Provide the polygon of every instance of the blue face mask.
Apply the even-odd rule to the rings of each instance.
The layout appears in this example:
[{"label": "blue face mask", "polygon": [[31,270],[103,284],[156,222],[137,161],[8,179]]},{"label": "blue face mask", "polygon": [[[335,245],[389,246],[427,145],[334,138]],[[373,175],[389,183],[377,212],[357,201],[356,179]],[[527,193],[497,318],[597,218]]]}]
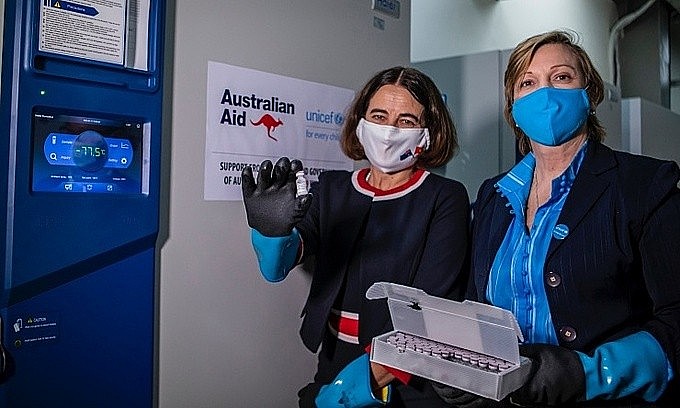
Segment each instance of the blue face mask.
[{"label": "blue face mask", "polygon": [[540,144],[548,146],[558,146],[572,139],[587,120],[590,107],[589,99],[585,89],[567,89],[547,87],[543,87],[516,100],[512,107],[512,115],[519,128],[532,140]]}]

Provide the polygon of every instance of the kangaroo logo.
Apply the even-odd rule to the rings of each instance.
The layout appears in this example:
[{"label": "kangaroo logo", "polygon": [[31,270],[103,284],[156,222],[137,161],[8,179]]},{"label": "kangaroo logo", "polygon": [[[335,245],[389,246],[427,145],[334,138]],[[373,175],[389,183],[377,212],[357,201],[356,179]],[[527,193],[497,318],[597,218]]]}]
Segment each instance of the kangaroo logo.
[{"label": "kangaroo logo", "polygon": [[279,118],[278,120],[268,114],[264,114],[257,122],[250,121],[252,125],[257,126],[262,125],[266,127],[267,131],[267,136],[273,140],[278,141],[278,140],[270,134],[277,127],[283,125],[283,123]]}]

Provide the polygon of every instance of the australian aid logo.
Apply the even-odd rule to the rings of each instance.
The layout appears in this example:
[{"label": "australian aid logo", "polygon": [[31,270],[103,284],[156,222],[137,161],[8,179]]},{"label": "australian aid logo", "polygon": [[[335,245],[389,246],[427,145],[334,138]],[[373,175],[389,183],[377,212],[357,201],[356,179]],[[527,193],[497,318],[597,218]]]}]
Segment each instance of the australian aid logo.
[{"label": "australian aid logo", "polygon": [[339,138],[344,120],[344,113],[354,96],[353,90],[210,61],[207,72],[204,198],[208,200],[242,200],[240,181],[241,173],[245,167],[250,166],[256,170],[264,160],[276,161],[282,156],[301,160],[306,174],[310,181],[315,181],[320,172],[328,170],[352,170],[353,162],[345,156],[339,146]]},{"label": "australian aid logo", "polygon": [[277,128],[284,126],[284,120],[282,119],[295,115],[295,103],[282,100],[277,96],[262,96],[254,93],[246,94],[234,92],[230,88],[225,88],[220,102],[223,107],[223,110],[219,124],[223,126],[232,126],[244,128],[249,126],[261,128],[262,137],[266,137],[276,142],[279,140],[275,132]]}]

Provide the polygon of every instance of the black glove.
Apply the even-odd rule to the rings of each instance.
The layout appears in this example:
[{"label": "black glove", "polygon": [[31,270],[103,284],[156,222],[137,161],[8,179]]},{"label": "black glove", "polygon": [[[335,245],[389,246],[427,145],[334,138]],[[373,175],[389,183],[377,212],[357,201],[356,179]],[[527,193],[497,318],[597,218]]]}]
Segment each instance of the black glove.
[{"label": "black glove", "polygon": [[526,383],[510,396],[511,401],[526,406],[551,406],[563,404],[572,404],[576,402],[585,400],[585,374],[583,366],[576,352],[569,349],[558,346],[546,344],[526,344],[520,346],[520,355],[527,357],[532,360],[531,371]]},{"label": "black glove", "polygon": [[463,390],[442,384],[437,382],[431,381],[431,385],[435,391],[443,401],[455,407],[466,408],[483,408],[492,406],[496,403],[491,400]]},{"label": "black glove", "polygon": [[249,165],[242,172],[242,190],[248,225],[262,234],[271,237],[289,236],[294,226],[303,218],[311,203],[312,195],[308,194],[296,198],[295,173],[303,168],[302,163],[298,160],[291,161],[285,157],[281,157],[277,162],[273,169],[271,161],[266,160],[261,164],[256,185],[253,176],[252,169]]}]

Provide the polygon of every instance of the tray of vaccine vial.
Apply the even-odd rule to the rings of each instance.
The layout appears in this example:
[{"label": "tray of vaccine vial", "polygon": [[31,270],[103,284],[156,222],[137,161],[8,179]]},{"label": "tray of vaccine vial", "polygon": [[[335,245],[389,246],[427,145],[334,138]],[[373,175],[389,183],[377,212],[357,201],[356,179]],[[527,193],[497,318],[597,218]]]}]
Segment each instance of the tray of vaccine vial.
[{"label": "tray of vaccine vial", "polygon": [[374,362],[408,372],[415,375],[498,401],[517,389],[524,383],[530,369],[530,360],[519,355],[519,342],[523,339],[513,315],[509,311],[489,305],[469,301],[459,302],[431,296],[419,289],[380,281],[368,289],[366,296],[370,299],[387,298],[393,325],[395,330],[376,337],[372,341],[370,360]]}]

